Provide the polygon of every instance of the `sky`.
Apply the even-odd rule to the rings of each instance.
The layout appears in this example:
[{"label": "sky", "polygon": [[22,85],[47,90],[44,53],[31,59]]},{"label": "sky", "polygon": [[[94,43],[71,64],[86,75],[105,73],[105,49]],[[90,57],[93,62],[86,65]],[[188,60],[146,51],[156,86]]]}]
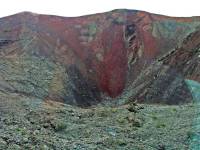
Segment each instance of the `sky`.
[{"label": "sky", "polygon": [[75,16],[79,16],[96,13],[110,11],[110,10],[123,8],[140,10],[147,11],[153,13],[166,15],[171,16],[183,17],[194,16],[200,16],[200,0],[2,0],[0,6],[0,17],[6,16],[25,11],[28,11],[36,13],[56,15],[63,16],[71,17]]}]

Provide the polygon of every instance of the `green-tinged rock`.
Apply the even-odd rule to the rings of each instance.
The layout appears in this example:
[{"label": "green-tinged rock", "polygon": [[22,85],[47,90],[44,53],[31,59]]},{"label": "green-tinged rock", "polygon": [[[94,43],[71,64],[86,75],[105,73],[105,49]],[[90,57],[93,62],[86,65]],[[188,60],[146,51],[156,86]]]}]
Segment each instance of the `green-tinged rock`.
[{"label": "green-tinged rock", "polygon": [[200,83],[196,81],[192,80],[186,80],[186,82],[189,88],[190,89],[194,99],[194,101],[199,102],[200,100]]},{"label": "green-tinged rock", "polygon": [[0,149],[4,150],[4,148],[5,150],[7,146],[7,142],[0,138]]},{"label": "green-tinged rock", "polygon": [[88,31],[90,35],[90,36],[94,36],[96,34],[97,30],[97,25],[95,23],[91,23],[90,25],[89,23],[88,30],[90,31]]},{"label": "green-tinged rock", "polygon": [[12,144],[8,146],[7,150],[20,150],[21,149],[19,145],[15,144]]}]

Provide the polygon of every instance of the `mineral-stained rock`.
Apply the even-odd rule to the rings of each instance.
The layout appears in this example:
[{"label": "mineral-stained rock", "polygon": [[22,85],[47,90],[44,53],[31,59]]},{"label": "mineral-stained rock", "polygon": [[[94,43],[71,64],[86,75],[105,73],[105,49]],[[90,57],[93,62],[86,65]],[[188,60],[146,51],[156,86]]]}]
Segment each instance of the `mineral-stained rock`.
[{"label": "mineral-stained rock", "polygon": [[42,100],[53,100],[80,106],[88,106],[97,104],[103,101],[119,101],[138,100],[139,102],[152,103],[178,104],[188,102],[192,100],[191,90],[185,82],[186,79],[194,80],[200,83],[200,17],[184,18],[179,18],[156,15],[141,11],[129,10],[114,10],[114,11],[79,17],[63,17],[42,15],[25,12],[6,17],[0,19],[0,90],[6,94],[16,93],[16,94],[38,98]]}]

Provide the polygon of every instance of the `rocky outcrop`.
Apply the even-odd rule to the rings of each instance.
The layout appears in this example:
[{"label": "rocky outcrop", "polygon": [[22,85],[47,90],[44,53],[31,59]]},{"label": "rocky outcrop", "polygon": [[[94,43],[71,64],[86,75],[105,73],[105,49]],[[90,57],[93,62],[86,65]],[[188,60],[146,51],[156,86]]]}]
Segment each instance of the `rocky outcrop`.
[{"label": "rocky outcrop", "polygon": [[137,100],[140,102],[151,103],[178,104],[192,101],[192,95],[190,90],[185,82],[185,79],[195,80],[200,83],[200,53],[199,49],[200,37],[200,17],[184,18],[176,18],[152,14],[146,12],[131,10],[115,10],[110,12],[73,18],[33,14],[34,13],[25,12],[6,17],[0,19],[0,90],[7,94],[12,93],[34,97],[44,100],[50,100],[59,101],[80,106],[88,106],[97,104],[104,101],[121,101]]}]

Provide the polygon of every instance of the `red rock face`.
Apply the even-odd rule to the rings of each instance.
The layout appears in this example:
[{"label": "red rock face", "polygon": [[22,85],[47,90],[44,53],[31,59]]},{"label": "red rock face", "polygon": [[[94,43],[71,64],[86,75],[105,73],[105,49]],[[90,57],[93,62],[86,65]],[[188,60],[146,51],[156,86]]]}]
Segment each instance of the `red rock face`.
[{"label": "red rock face", "polygon": [[[191,54],[180,50],[184,40],[187,40],[187,36],[197,31],[200,24],[200,18],[174,18],[152,14],[140,11],[126,10],[117,10],[111,12],[79,17],[71,18],[43,15],[39,15],[28,13],[22,13],[0,19],[0,57],[6,59],[25,58],[25,56],[48,60],[61,67],[65,71],[58,70],[54,76],[49,82],[47,88],[49,93],[43,99],[57,100],[86,106],[98,103],[106,98],[115,99],[119,97],[123,97],[128,92],[138,91],[137,85],[139,85],[146,80],[156,80],[151,70],[147,74],[148,78],[145,77],[144,72],[148,72],[149,67],[153,64],[176,48],[179,49],[176,53],[178,58],[174,57],[168,57],[163,63],[162,68],[165,65],[170,67],[182,77],[200,81],[198,67],[199,61],[190,62],[193,56],[188,56]],[[193,67],[195,71],[189,74],[184,71],[177,70],[177,66],[184,60],[187,60],[182,67],[188,63]],[[128,94],[134,99],[140,98],[140,101],[147,101],[152,98],[138,95],[148,92],[149,86],[145,86],[143,90],[139,90],[140,94]],[[190,38],[191,43],[195,42],[197,48],[199,43],[197,36],[192,39]],[[162,99],[166,99],[166,95],[159,96]],[[54,80],[56,85],[49,87]],[[59,78],[61,80],[59,83],[60,89],[57,86]],[[195,51],[195,54],[198,58],[199,52]],[[193,47],[187,46],[188,49],[193,49]],[[57,77],[60,72],[61,77]],[[139,80],[143,78],[143,82]],[[188,93],[188,97],[192,96]]]},{"label": "red rock face", "polygon": [[[107,31],[106,29],[102,34],[102,38],[103,38],[102,42],[104,46],[102,47],[105,51],[105,54],[102,56],[104,57],[100,65],[102,69],[98,70],[96,69],[99,73],[98,75],[100,80],[99,81],[100,88],[110,96],[115,97],[122,93],[123,90],[125,86],[126,81],[127,69],[127,51],[125,47],[123,36],[123,29],[121,26],[115,25],[114,26],[110,26]],[[113,30],[115,32],[108,32],[109,30]]]}]

